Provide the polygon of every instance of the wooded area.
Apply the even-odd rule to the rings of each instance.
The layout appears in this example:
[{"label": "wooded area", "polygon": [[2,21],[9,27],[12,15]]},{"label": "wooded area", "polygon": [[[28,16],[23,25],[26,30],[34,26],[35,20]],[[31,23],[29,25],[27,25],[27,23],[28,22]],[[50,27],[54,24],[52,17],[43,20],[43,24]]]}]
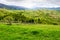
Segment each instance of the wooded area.
[{"label": "wooded area", "polygon": [[9,24],[14,23],[31,23],[38,24],[36,23],[41,24],[52,24],[56,25],[60,24],[60,14],[59,16],[60,12],[57,10],[10,10],[4,9],[0,9],[0,22],[7,23],[11,23]]}]

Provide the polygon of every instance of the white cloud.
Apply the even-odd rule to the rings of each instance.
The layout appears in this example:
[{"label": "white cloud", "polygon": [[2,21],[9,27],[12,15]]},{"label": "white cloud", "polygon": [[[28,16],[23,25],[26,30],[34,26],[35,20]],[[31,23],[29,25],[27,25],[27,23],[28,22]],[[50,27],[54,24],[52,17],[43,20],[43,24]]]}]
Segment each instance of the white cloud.
[{"label": "white cloud", "polygon": [[11,5],[22,6],[30,8],[33,7],[59,7],[60,5],[60,1],[58,0],[0,0],[0,3],[5,3],[3,4]]}]

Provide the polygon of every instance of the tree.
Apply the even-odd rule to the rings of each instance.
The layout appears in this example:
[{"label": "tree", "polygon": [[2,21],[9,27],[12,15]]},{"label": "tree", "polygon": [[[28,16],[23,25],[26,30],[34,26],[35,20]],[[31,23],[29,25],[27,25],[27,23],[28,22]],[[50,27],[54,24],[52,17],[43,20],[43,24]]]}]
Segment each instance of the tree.
[{"label": "tree", "polygon": [[5,21],[9,24],[7,25],[12,25],[13,18],[10,16],[8,16],[4,18],[4,22]]}]

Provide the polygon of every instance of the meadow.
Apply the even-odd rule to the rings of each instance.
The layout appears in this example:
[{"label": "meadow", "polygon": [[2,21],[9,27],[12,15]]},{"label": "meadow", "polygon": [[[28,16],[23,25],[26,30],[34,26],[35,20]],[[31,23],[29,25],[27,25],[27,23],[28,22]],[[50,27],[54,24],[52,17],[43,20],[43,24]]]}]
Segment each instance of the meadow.
[{"label": "meadow", "polygon": [[44,10],[46,9],[42,10],[15,10],[1,9],[0,7],[0,40],[60,40],[60,10]]},{"label": "meadow", "polygon": [[12,25],[0,24],[0,40],[60,40],[60,25],[50,25],[36,24],[14,24]]}]

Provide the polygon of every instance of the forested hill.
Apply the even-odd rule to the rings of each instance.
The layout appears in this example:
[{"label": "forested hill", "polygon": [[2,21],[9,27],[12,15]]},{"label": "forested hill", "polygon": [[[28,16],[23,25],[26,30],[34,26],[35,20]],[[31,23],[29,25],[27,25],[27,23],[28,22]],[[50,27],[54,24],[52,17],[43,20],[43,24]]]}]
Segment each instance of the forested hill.
[{"label": "forested hill", "polygon": [[41,24],[50,24],[59,25],[60,23],[60,12],[59,11],[51,10],[10,10],[4,9],[0,9],[0,22],[4,22],[8,23],[6,22],[19,23],[31,23],[38,24],[36,23]]}]

